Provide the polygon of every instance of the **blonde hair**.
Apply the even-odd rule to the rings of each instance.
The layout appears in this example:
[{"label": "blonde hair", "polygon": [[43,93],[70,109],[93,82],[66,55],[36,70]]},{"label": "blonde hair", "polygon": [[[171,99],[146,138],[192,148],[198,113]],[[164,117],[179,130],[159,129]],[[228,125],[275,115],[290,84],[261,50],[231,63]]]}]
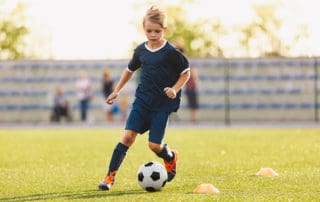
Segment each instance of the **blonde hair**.
[{"label": "blonde hair", "polygon": [[155,6],[151,6],[147,11],[147,12],[143,19],[143,26],[144,26],[146,21],[148,20],[153,23],[159,24],[162,28],[167,28],[167,23],[166,16],[165,12],[161,9]]},{"label": "blonde hair", "polygon": [[103,73],[104,76],[110,76],[111,74],[110,70],[109,69],[105,69]]}]

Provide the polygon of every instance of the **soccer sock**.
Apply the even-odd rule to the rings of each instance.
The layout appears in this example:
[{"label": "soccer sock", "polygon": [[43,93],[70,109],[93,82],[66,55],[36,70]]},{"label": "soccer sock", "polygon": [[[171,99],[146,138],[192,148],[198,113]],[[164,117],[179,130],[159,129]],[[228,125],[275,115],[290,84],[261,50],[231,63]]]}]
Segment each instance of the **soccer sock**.
[{"label": "soccer sock", "polygon": [[119,168],[126,155],[126,153],[128,149],[128,147],[123,144],[119,142],[116,146],[113,152],[111,160],[109,166],[109,170],[107,174],[108,175],[112,172],[117,171]]},{"label": "soccer sock", "polygon": [[168,162],[169,162],[174,159],[174,153],[168,148],[166,144],[164,144],[162,151],[158,153],[156,153],[156,155]]}]

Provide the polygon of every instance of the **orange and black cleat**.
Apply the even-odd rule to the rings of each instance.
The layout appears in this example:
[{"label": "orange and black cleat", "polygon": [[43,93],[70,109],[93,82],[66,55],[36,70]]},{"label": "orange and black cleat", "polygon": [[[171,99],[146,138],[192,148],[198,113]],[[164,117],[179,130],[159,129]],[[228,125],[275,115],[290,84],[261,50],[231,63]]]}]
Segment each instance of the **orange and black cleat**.
[{"label": "orange and black cleat", "polygon": [[176,150],[172,150],[174,156],[173,160],[169,161],[171,162],[164,161],[165,166],[168,176],[168,182],[169,182],[175,177],[176,173],[176,163],[178,159],[178,151]]},{"label": "orange and black cleat", "polygon": [[114,183],[115,181],[115,176],[117,171],[112,171],[114,172],[110,172],[110,174],[104,178],[105,179],[101,182],[100,182],[98,186],[99,190],[110,190],[110,189]]}]

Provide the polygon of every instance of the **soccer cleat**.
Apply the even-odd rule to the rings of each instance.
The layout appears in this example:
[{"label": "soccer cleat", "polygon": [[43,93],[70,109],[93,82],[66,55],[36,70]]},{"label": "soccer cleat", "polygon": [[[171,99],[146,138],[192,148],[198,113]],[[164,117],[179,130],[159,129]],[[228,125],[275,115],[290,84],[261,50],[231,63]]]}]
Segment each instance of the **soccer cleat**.
[{"label": "soccer cleat", "polygon": [[116,171],[111,172],[108,176],[106,176],[102,182],[100,182],[98,186],[99,190],[110,190],[110,189],[114,183],[115,179]]},{"label": "soccer cleat", "polygon": [[167,172],[168,178],[168,182],[169,182],[175,177],[176,173],[176,163],[178,159],[178,151],[176,150],[172,150],[174,156],[173,160],[169,161],[171,162],[164,161],[165,167]]}]

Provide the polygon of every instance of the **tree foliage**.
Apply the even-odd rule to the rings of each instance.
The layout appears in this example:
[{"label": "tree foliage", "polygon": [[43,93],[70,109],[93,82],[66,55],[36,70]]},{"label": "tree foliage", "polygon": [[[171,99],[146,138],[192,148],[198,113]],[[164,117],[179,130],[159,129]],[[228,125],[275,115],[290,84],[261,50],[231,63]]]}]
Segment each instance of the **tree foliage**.
[{"label": "tree foliage", "polygon": [[219,36],[224,34],[225,30],[223,26],[219,21],[201,20],[194,22],[186,21],[187,17],[187,13],[182,7],[178,6],[170,6],[165,9],[167,9],[167,13],[170,18],[168,18],[168,31],[166,35],[166,38],[177,45],[183,46],[189,56],[194,57],[221,57],[224,55],[223,50],[219,43]]},{"label": "tree foliage", "polygon": [[[7,12],[1,12],[0,15],[1,20],[0,23],[0,59],[3,60],[24,59],[26,55],[24,49],[25,44],[23,42],[24,37],[28,34],[28,29],[22,22],[24,18],[22,14],[24,10],[24,4],[18,3],[14,9],[10,12],[6,13]],[[4,5],[4,1],[0,1],[0,6]]]},{"label": "tree foliage", "polygon": [[[267,57],[272,56],[286,56],[295,44],[299,42],[303,38],[308,37],[308,28],[304,25],[298,25],[297,29],[298,29],[294,35],[294,40],[290,43],[285,43],[285,41],[281,35],[282,30],[285,22],[279,18],[277,11],[281,8],[281,1],[275,3],[273,2],[257,5],[253,4],[252,7],[255,14],[254,20],[248,24],[243,26],[241,30],[242,36],[240,42],[242,46],[246,51],[246,55],[251,56],[249,55],[263,56]],[[288,35],[289,33],[285,34]]]},{"label": "tree foliage", "polygon": [[263,5],[253,5],[252,7],[256,15],[254,21],[245,26],[242,30],[243,36],[241,43],[246,50],[248,55],[250,55],[250,51],[256,51],[259,55],[266,56],[278,56],[282,55],[283,46],[280,38],[277,34],[281,27],[281,20],[277,18],[276,14],[277,8],[275,4],[265,4]]}]

